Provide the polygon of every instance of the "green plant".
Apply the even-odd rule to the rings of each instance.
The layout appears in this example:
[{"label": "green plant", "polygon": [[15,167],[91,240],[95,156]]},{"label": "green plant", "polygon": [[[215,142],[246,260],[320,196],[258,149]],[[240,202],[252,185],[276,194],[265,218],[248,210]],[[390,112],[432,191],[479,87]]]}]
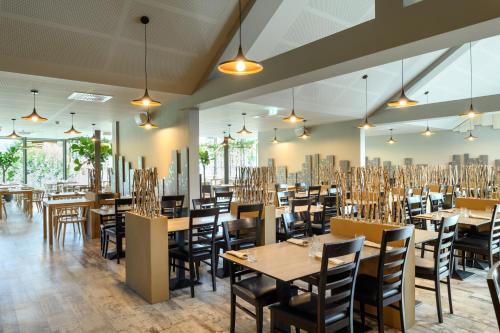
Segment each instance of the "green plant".
[{"label": "green plant", "polygon": [[2,172],[2,178],[4,184],[8,179],[9,181],[14,178],[15,172],[14,170],[10,170],[21,158],[19,152],[21,148],[20,144],[15,144],[7,149],[6,151],[0,153],[0,168]]},{"label": "green plant", "polygon": [[[73,154],[75,167],[74,166],[74,171],[79,171],[85,165],[92,166],[95,170],[95,144],[90,138],[86,137],[78,137],[75,142],[71,144],[70,149],[71,153]],[[111,147],[109,143],[105,141],[101,141],[101,162],[105,161],[112,155],[112,151]]]},{"label": "green plant", "polygon": [[203,171],[203,182],[206,183],[206,166],[208,166],[210,162],[210,159],[208,151],[204,149],[200,149],[199,152],[199,158],[201,165],[202,163]]}]

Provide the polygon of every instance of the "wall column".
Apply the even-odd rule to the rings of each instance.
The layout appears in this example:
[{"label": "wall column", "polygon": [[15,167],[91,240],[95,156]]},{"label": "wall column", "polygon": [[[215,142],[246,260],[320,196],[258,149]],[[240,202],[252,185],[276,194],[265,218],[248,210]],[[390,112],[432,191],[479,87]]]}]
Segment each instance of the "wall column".
[{"label": "wall column", "polygon": [[113,161],[113,165],[114,177],[112,186],[111,191],[118,193],[120,192],[120,188],[119,184],[120,180],[119,173],[119,165],[118,160],[119,162],[120,148],[120,132],[119,130],[120,126],[119,121],[115,121],[112,125],[112,147]]},{"label": "wall column", "polygon": [[224,184],[228,184],[229,182],[229,140],[227,140],[227,146],[226,144],[223,148],[224,166]]},{"label": "wall column", "polygon": [[22,141],[23,148],[22,151],[23,172],[23,183],[26,184],[27,184],[28,173],[27,166],[27,138],[23,138]]},{"label": "wall column", "polygon": [[65,138],[63,141],[63,179],[66,180],[68,179],[68,165],[67,146],[67,141]]},{"label": "wall column", "polygon": [[100,192],[101,190],[101,136],[101,131],[99,130],[95,130],[94,135],[96,139],[94,143],[95,153],[95,171],[94,186],[96,194]]},{"label": "wall column", "polygon": [[183,111],[188,112],[188,137],[189,159],[189,205],[192,205],[192,199],[199,198],[200,193],[199,172],[199,108],[190,108]]}]

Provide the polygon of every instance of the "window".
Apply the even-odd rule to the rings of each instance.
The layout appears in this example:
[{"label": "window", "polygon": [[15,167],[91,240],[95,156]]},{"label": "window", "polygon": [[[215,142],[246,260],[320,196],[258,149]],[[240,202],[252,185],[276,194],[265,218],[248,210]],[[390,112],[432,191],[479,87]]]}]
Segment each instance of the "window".
[{"label": "window", "polygon": [[6,183],[11,183],[20,184],[24,182],[23,176],[24,172],[22,158],[23,153],[21,140],[5,139],[0,139],[0,181],[5,184]]},{"label": "window", "polygon": [[34,187],[44,189],[46,184],[54,184],[64,179],[63,162],[63,140],[28,140],[26,145],[27,147],[27,184]]}]

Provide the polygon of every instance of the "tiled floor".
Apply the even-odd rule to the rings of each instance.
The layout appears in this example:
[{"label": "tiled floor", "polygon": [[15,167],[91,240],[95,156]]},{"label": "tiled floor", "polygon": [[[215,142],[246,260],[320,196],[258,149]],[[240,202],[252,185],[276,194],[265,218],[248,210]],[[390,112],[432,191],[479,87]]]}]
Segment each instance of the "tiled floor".
[{"label": "tiled floor", "polygon": [[[208,279],[201,285],[196,287],[196,298],[190,299],[188,290],[174,292],[170,301],[155,305],[148,305],[124,286],[124,262],[118,266],[114,261],[105,260],[100,256],[98,241],[83,242],[81,238],[68,231],[65,247],[56,244],[51,251],[43,240],[40,214],[36,214],[33,221],[27,221],[15,206],[8,206],[9,219],[0,221],[0,332],[181,332],[185,333],[208,332],[227,332],[229,323],[228,287],[227,280],[218,280],[218,291],[213,293]],[[498,332],[496,321],[485,280],[486,271],[477,271],[476,276],[463,282],[453,280],[454,315],[448,314],[447,294],[443,294],[444,324],[437,324],[434,293],[417,290],[417,298],[424,303],[416,309],[417,323],[409,332]],[[238,311],[237,332],[255,332],[253,319]],[[266,316],[265,330],[270,326]]]}]

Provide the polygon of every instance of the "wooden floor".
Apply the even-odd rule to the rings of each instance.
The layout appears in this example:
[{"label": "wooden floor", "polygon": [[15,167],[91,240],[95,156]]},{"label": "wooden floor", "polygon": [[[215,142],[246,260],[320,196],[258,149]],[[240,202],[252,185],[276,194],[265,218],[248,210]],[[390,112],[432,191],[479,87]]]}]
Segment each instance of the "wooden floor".
[{"label": "wooden floor", "polygon": [[[104,260],[100,255],[98,242],[92,241],[85,242],[71,230],[67,232],[66,243],[64,247],[56,243],[52,251],[42,239],[41,215],[36,213],[33,220],[28,221],[15,206],[8,205],[8,219],[0,221],[0,332],[182,332],[186,333],[207,332],[227,332],[229,323],[229,300],[227,280],[218,280],[218,291],[213,293],[207,278],[202,285],[196,287],[196,298],[190,299],[188,290],[176,291],[170,301],[155,305],[147,304],[124,286],[124,262],[118,266],[115,261]],[[417,323],[409,332],[498,332],[496,321],[485,280],[486,271],[478,271],[476,276],[464,282],[453,280],[454,315],[449,314],[446,294],[443,295],[444,315],[444,324],[437,324],[434,293],[417,290],[417,299],[424,301],[416,310]],[[237,332],[254,332],[254,320],[238,311]],[[266,332],[269,326],[268,314],[266,314]]]}]

